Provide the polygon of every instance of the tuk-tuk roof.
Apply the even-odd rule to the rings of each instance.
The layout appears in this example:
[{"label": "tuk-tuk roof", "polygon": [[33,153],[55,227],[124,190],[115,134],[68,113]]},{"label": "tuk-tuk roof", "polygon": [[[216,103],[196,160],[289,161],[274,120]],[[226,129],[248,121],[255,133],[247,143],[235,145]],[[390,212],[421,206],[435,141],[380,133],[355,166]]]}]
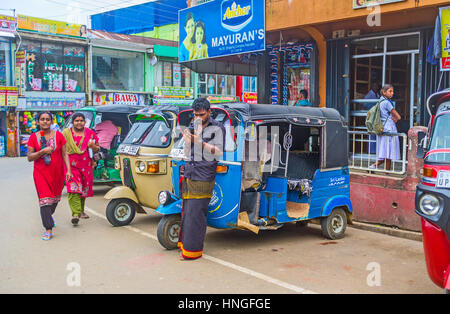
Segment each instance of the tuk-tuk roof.
[{"label": "tuk-tuk roof", "polygon": [[129,114],[137,112],[139,110],[145,108],[142,106],[122,105],[106,105],[102,106],[96,106],[92,107],[98,112],[105,113],[118,113]]},{"label": "tuk-tuk roof", "polygon": [[185,110],[191,109],[191,106],[165,105],[155,105],[153,106],[148,106],[136,112],[136,114],[142,114],[156,112],[161,111],[159,112],[167,111],[172,112],[175,114],[177,114],[182,111]]},{"label": "tuk-tuk roof", "polygon": [[298,117],[308,117],[321,119],[325,121],[332,120],[342,122],[344,121],[338,111],[332,108],[304,107],[297,107],[277,105],[256,104],[238,103],[226,103],[218,105],[212,105],[215,107],[220,107],[233,109],[239,112],[246,121],[257,120],[286,119]]},{"label": "tuk-tuk roof", "polygon": [[342,117],[337,110],[330,108],[304,107],[295,107],[275,105],[247,104],[245,103],[225,103],[227,104],[215,105],[213,107],[235,110],[240,113],[245,121],[250,121],[263,120],[263,122],[277,121],[284,120],[288,123],[300,125],[314,126],[323,127],[325,133],[322,152],[321,168],[324,169],[347,166],[348,162],[347,127]]},{"label": "tuk-tuk roof", "polygon": [[433,94],[428,98],[427,103],[427,109],[429,114],[433,116],[434,115],[435,115],[439,108],[439,105],[445,100],[450,100],[450,87],[439,92]]}]

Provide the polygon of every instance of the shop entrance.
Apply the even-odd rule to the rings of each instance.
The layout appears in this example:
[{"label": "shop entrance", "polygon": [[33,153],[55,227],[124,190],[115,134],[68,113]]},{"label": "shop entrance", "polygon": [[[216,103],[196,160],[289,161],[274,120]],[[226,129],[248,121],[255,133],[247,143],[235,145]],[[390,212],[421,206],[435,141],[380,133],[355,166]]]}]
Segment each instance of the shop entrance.
[{"label": "shop entrance", "polygon": [[352,44],[351,81],[350,87],[351,103],[349,125],[356,130],[365,130],[364,123],[367,112],[379,99],[381,85],[390,84],[394,86],[394,101],[396,110],[400,113],[402,120],[397,123],[398,133],[407,133],[408,129],[416,123],[419,117],[417,106],[418,101],[417,97],[418,87],[417,80],[419,63],[419,33],[408,33],[360,39],[354,40]]}]

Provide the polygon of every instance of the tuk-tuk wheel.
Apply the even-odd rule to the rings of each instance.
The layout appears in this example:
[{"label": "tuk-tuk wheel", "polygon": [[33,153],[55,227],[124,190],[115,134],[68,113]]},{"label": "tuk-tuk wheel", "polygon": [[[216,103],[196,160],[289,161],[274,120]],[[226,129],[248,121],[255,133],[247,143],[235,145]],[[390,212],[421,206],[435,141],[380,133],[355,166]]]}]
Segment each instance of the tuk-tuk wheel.
[{"label": "tuk-tuk wheel", "polygon": [[179,234],[181,227],[181,216],[177,214],[172,215],[165,215],[160,221],[158,225],[157,232],[157,237],[161,245],[168,250],[172,250],[177,248],[179,238]]},{"label": "tuk-tuk wheel", "polygon": [[124,226],[130,224],[134,218],[136,213],[136,208],[137,204],[132,200],[124,198],[120,198],[118,199],[114,199],[109,202],[106,209],[106,216],[108,221],[114,226]]},{"label": "tuk-tuk wheel", "polygon": [[347,225],[347,215],[345,210],[341,208],[335,208],[328,217],[321,218],[321,224],[322,232],[323,236],[331,240],[343,238]]}]

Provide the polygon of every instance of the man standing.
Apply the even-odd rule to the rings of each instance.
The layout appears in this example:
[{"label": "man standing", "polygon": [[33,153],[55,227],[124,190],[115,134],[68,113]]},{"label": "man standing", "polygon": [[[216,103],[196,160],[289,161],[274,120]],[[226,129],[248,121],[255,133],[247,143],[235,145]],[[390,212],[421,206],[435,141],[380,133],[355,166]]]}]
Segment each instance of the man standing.
[{"label": "man standing", "polygon": [[218,160],[223,153],[225,142],[225,129],[223,125],[211,118],[210,102],[204,98],[198,98],[192,104],[194,115],[194,119],[190,128],[184,131],[183,136],[186,144],[184,150],[185,155],[188,160],[186,161],[184,177],[181,187],[183,203],[182,208],[182,218],[180,235],[178,245],[181,251],[181,259],[196,259],[201,257],[203,252],[203,244],[207,226],[207,222],[206,217],[209,203],[214,189],[216,172]]}]

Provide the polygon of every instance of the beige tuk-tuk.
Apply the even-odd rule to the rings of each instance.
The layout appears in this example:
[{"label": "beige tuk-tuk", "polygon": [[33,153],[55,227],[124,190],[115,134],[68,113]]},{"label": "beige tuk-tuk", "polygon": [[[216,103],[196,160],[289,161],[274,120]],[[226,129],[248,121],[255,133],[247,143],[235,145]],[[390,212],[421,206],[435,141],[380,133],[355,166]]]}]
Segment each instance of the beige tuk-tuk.
[{"label": "beige tuk-tuk", "polygon": [[172,173],[170,169],[170,163],[169,154],[173,145],[177,115],[180,111],[191,109],[187,106],[151,106],[129,116],[129,119],[135,121],[127,136],[118,148],[115,160],[115,168],[120,171],[122,185],[112,189],[105,195],[105,199],[110,200],[106,209],[106,217],[113,226],[126,226],[134,219],[136,213],[146,213],[143,207],[154,209],[159,206],[158,195],[161,190],[172,190]]}]

